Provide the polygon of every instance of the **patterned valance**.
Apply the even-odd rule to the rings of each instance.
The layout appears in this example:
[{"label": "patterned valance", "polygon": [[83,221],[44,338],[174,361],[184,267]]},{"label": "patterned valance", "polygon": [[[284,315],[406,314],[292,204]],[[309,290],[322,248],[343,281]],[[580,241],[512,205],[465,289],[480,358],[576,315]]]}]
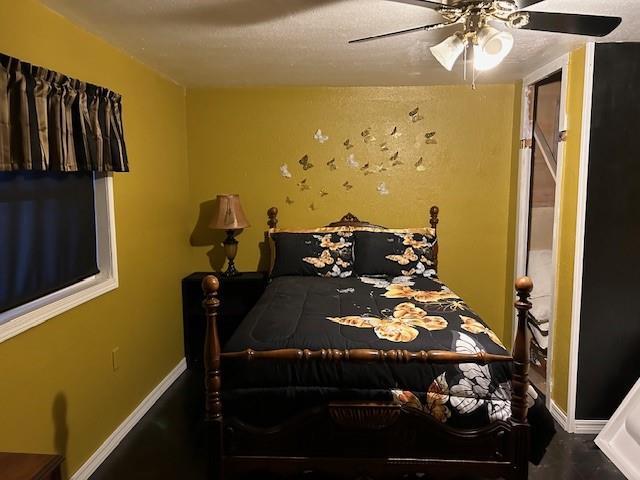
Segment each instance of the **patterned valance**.
[{"label": "patterned valance", "polygon": [[121,172],[129,170],[123,132],[120,95],[105,88],[86,83],[47,69],[0,54],[0,171],[20,171],[24,170],[72,172],[76,171]]}]

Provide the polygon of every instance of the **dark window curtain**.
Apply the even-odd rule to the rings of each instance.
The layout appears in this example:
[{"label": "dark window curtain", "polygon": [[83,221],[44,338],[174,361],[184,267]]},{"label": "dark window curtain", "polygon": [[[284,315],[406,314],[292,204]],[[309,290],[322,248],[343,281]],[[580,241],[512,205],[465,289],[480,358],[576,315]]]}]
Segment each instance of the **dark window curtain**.
[{"label": "dark window curtain", "polygon": [[4,312],[71,285],[99,273],[98,266],[94,182],[95,172],[124,172],[129,170],[123,131],[121,97],[108,89],[80,81],[42,67],[27,63],[0,53],[0,312]]},{"label": "dark window curtain", "polygon": [[106,172],[113,171],[121,172],[129,170],[123,134],[121,96],[107,89],[89,84],[37,66],[0,54],[0,171],[44,171],[65,172],[88,171]]},{"label": "dark window curtain", "polygon": [[93,173],[87,172],[66,173],[36,172],[0,172],[0,313],[76,283],[99,272],[97,263]]}]

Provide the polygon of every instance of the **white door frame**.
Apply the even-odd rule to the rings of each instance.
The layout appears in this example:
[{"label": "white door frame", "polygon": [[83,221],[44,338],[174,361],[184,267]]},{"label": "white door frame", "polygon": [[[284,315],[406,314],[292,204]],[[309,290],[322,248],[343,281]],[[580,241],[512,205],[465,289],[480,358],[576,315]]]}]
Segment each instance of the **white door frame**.
[{"label": "white door frame", "polygon": [[569,374],[567,420],[567,431],[571,433],[579,433],[592,434],[600,432],[607,422],[606,420],[580,420],[576,418],[577,383],[580,327],[582,299],[585,230],[590,147],[594,66],[595,43],[589,42],[586,46],[583,107],[582,112],[582,125],[577,207],[575,255],[574,262],[572,310]]},{"label": "white door frame", "polygon": [[[533,126],[529,125],[529,113],[527,101],[529,87],[558,72],[562,72],[559,119],[559,132],[567,130],[567,113],[568,71],[569,55],[567,54],[531,73],[523,79],[521,125],[521,144],[519,160],[518,209],[515,264],[516,268],[516,278],[525,275],[527,268],[527,258],[529,226],[530,185],[532,148],[528,141],[533,139]],[[547,407],[551,408],[551,392],[553,384],[553,327],[556,314],[556,278],[557,255],[559,240],[559,228],[561,190],[563,183],[565,147],[565,142],[558,138],[555,200],[554,205],[554,220],[552,246],[552,272],[551,317],[549,325],[549,344],[547,356],[546,388],[545,392]],[[513,316],[513,338],[515,338],[517,327],[517,315]]]}]

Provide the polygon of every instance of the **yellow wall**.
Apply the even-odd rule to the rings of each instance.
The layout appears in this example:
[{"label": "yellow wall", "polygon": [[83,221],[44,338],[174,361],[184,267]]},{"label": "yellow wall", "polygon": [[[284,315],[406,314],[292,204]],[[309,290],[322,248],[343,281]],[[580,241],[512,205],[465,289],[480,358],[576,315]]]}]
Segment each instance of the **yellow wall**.
[{"label": "yellow wall", "polygon": [[[184,89],[170,82],[32,0],[0,0],[0,51],[115,90],[123,94],[125,132],[132,173],[115,175],[115,197],[120,288],[0,344],[0,451],[62,452],[67,456],[67,473],[72,474],[176,364],[183,357],[179,281],[189,270],[189,226],[186,219],[188,192]],[[120,370],[114,374],[111,365],[111,349],[120,346]]]},{"label": "yellow wall", "polygon": [[573,285],[575,242],[577,211],[578,181],[580,160],[585,63],[586,49],[582,48],[570,54],[567,113],[568,117],[567,139],[565,153],[560,201],[559,248],[556,275],[556,306],[557,310],[553,328],[553,379],[551,396],[557,405],[566,412],[568,401],[568,389]]},{"label": "yellow wall", "polygon": [[[514,107],[519,101],[513,85],[480,86],[476,92],[468,86],[369,88],[290,88],[200,89],[187,91],[191,207],[193,252],[191,266],[198,271],[221,267],[224,259],[220,246],[222,235],[209,232],[205,224],[217,193],[239,193],[252,226],[239,235],[240,246],[237,264],[241,270],[255,270],[261,263],[260,243],[266,226],[266,209],[271,206],[280,207],[280,226],[319,226],[338,219],[348,211],[369,221],[395,227],[427,225],[429,207],[436,203],[442,208],[439,228],[441,277],[470,303],[501,337],[511,314],[513,274],[513,238],[508,234],[513,211],[514,128],[518,128]],[[379,175],[367,176],[346,167],[344,141],[348,137],[355,146],[352,151],[360,163],[380,163],[397,150],[404,164]],[[297,161],[307,153],[315,167],[304,173]],[[361,131],[370,127],[377,141],[367,145],[362,141]],[[286,162],[295,178],[287,181],[280,176],[279,166]],[[424,133],[436,130],[438,145],[424,145]],[[418,105],[424,121],[411,123],[408,112]],[[331,138],[323,145],[312,138],[318,127]],[[391,193],[384,197],[377,194],[376,185],[384,179]],[[417,172],[412,164],[423,155],[427,171]],[[305,177],[312,188],[301,193],[295,184]],[[335,156],[338,169],[330,172],[325,163]],[[395,125],[403,135],[398,139],[388,137]],[[341,185],[347,180],[355,187],[347,193]],[[385,153],[378,146],[384,140],[392,149]],[[330,195],[320,199],[319,189],[328,191]],[[284,197],[289,196],[295,203],[287,206]],[[316,211],[308,209],[313,201]]]},{"label": "yellow wall", "polygon": [[509,174],[509,196],[507,229],[506,272],[505,310],[504,315],[505,321],[503,334],[502,338],[505,345],[511,345],[513,338],[513,323],[515,312],[514,306],[515,294],[514,287],[515,289],[515,257],[517,225],[519,163],[520,151],[522,91],[522,82],[518,82],[515,86],[514,106],[512,111],[513,119],[512,146],[512,156],[513,160]]}]

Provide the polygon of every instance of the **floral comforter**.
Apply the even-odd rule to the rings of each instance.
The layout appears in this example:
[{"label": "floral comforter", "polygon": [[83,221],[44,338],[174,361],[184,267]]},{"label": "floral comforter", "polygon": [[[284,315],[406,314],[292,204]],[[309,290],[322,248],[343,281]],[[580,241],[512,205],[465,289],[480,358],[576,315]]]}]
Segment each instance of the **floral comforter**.
[{"label": "floral comforter", "polygon": [[[435,277],[366,277],[332,278],[285,276],[273,280],[260,300],[224,347],[224,351],[271,350],[284,348],[317,349],[346,349],[367,348],[387,350],[443,350],[467,353],[485,352],[508,355],[498,337],[463,300]],[[511,363],[445,365],[338,362],[288,362],[263,360],[251,362],[228,361],[223,367],[223,382],[226,397],[236,406],[244,404],[257,411],[256,397],[261,405],[279,405],[287,410],[327,400],[388,400],[410,405],[428,413],[439,421],[458,427],[475,427],[507,418],[511,415]],[[535,403],[536,393],[531,389],[531,404]]]}]

